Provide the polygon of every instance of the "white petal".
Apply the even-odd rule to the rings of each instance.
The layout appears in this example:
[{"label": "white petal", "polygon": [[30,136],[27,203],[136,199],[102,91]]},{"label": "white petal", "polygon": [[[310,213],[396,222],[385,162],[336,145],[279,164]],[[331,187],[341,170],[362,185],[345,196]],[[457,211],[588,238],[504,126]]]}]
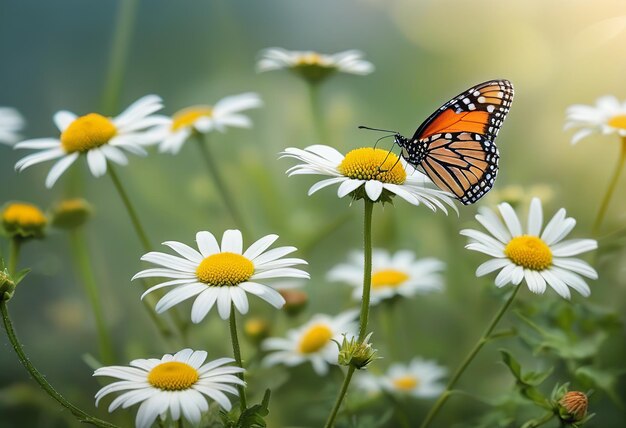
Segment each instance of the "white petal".
[{"label": "white petal", "polygon": [[156,313],[161,313],[182,302],[206,290],[206,285],[199,283],[192,283],[177,287],[176,289],[170,291],[160,299],[155,308]]},{"label": "white petal", "polygon": [[583,260],[572,258],[553,258],[553,265],[564,269],[569,270],[592,279],[597,279],[598,277],[596,270]]},{"label": "white petal", "polygon": [[237,254],[242,254],[243,248],[243,240],[242,235],[240,231],[235,229],[231,229],[224,232],[221,243],[221,252],[229,252]]},{"label": "white petal", "polygon": [[207,231],[201,231],[196,234],[196,240],[199,250],[203,257],[207,257],[213,254],[220,252],[220,248],[214,235]]},{"label": "white petal", "polygon": [[500,259],[493,259],[483,263],[477,268],[476,273],[476,277],[480,277],[499,269],[511,263],[508,259],[504,258]]},{"label": "white petal", "polygon": [[523,234],[521,225],[519,219],[517,215],[511,206],[507,203],[500,203],[498,207],[507,226],[512,236],[519,236]]},{"label": "white petal", "polygon": [[77,119],[77,115],[73,113],[68,111],[63,110],[58,112],[53,116],[53,120],[58,129],[62,132],[73,122]]},{"label": "white petal", "polygon": [[220,287],[218,291],[218,296],[217,300],[218,312],[221,318],[225,320],[229,318],[230,313],[231,309],[231,298],[230,293],[227,287]]},{"label": "white petal", "polygon": [[564,241],[552,247],[552,254],[557,257],[567,257],[575,255],[597,249],[597,241],[590,239],[578,239],[572,240]]},{"label": "white petal", "polygon": [[565,218],[566,213],[565,209],[561,208],[555,214],[548,223],[545,228],[541,236],[541,238],[548,246],[555,242],[555,238],[559,235],[562,229],[562,223]]},{"label": "white petal", "polygon": [[99,148],[95,148],[97,149],[92,149],[87,152],[87,160],[89,168],[91,172],[95,177],[99,177],[105,174],[107,170],[107,163],[106,158]]},{"label": "white petal", "polygon": [[480,224],[484,227],[496,238],[503,243],[507,243],[511,240],[512,236],[504,226],[501,221],[498,217],[492,210],[488,209],[480,209],[478,214],[475,217]]},{"label": "white petal", "polygon": [[50,149],[28,155],[18,161],[15,165],[15,169],[20,172],[25,169],[33,165],[44,162],[61,157],[66,155],[65,151],[61,148],[53,148],[55,149]]},{"label": "white petal", "polygon": [[207,289],[198,295],[194,302],[192,306],[191,317],[192,322],[196,324],[203,320],[214,305],[217,299],[219,292],[219,290],[214,287],[207,287]]},{"label": "white petal", "polygon": [[22,141],[18,143],[14,146],[14,149],[36,149],[38,150],[56,148],[61,148],[61,144],[59,139],[49,138],[36,138],[38,139],[33,139]]},{"label": "white petal", "polygon": [[239,287],[252,294],[256,295],[261,298],[265,300],[273,306],[277,308],[281,308],[285,304],[285,300],[280,293],[273,289],[269,287],[262,284],[252,282],[240,283]]},{"label": "white petal", "polygon": [[162,243],[175,251],[182,256],[191,261],[196,263],[200,263],[204,258],[200,253],[191,247],[185,244],[175,241],[167,241]]},{"label": "white petal", "polygon": [[562,280],[570,287],[574,289],[578,292],[584,297],[588,297],[591,293],[590,289],[588,285],[581,277],[576,274],[563,269],[559,268],[553,266],[550,270],[554,275],[559,277]]},{"label": "white petal", "polygon": [[231,299],[237,309],[241,314],[245,314],[248,312],[249,306],[245,291],[239,287],[233,286],[228,288],[230,292]]},{"label": "white petal", "polygon": [[163,410],[163,398],[165,397],[159,394],[152,397],[141,404],[137,413],[135,422],[136,428],[149,428]]},{"label": "white petal", "polygon": [[342,198],[343,197],[360,187],[364,182],[365,181],[361,180],[349,179],[350,180],[343,181],[339,187],[337,193],[338,197]]},{"label": "white petal", "polygon": [[528,234],[532,236],[539,236],[540,234],[543,220],[542,209],[541,201],[537,198],[533,198],[530,204],[528,220]]},{"label": "white petal", "polygon": [[55,164],[51,169],[46,177],[45,186],[50,189],[56,182],[59,178],[74,162],[80,154],[76,152],[68,155],[64,157]]},{"label": "white petal", "polygon": [[501,287],[511,282],[512,278],[512,273],[516,266],[512,264],[508,264],[500,271],[496,277],[495,282],[496,287]]},{"label": "white petal", "polygon": [[337,183],[339,183],[346,180],[346,178],[344,177],[335,177],[333,178],[325,179],[318,182],[311,186],[311,187],[308,192],[308,196],[310,196],[314,193],[321,189]]},{"label": "white petal", "polygon": [[536,294],[544,294],[546,286],[544,278],[537,272],[529,269],[524,269],[524,276],[526,280],[528,287],[530,291]]},{"label": "white petal", "polygon": [[381,194],[383,189],[383,185],[384,184],[379,181],[375,180],[368,180],[365,184],[365,189],[368,196],[372,201],[377,201]]},{"label": "white petal", "polygon": [[260,255],[251,261],[257,266],[260,266],[268,262],[276,260],[289,254],[297,250],[297,248],[290,246],[281,247],[275,248],[264,253]]},{"label": "white petal", "polygon": [[566,299],[570,299],[571,295],[569,290],[567,284],[549,270],[541,271],[541,274],[546,281],[553,290],[562,297]]},{"label": "white petal", "polygon": [[105,145],[100,147],[100,149],[106,158],[119,165],[124,166],[128,164],[128,159],[122,151],[116,147],[109,145]]},{"label": "white petal", "polygon": [[250,260],[253,260],[261,254],[268,248],[277,240],[279,236],[274,234],[270,234],[261,238],[252,244],[243,254],[243,256]]}]

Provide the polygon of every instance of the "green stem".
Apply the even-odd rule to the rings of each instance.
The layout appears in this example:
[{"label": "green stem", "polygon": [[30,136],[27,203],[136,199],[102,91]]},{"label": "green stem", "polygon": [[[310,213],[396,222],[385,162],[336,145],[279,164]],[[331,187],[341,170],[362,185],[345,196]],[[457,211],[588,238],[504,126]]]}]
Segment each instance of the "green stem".
[{"label": "green stem", "polygon": [[110,27],[114,29],[114,33],[109,56],[108,67],[102,98],[102,113],[108,115],[114,114],[117,109],[121,92],[124,73],[129,52],[130,46],[137,9],[139,4],[139,0],[119,0],[118,10],[115,23]]},{"label": "green stem", "polygon": [[547,423],[553,419],[555,415],[554,412],[550,412],[546,414],[543,417],[526,422],[522,427],[523,428],[536,428],[541,426]]},{"label": "green stem", "polygon": [[112,346],[112,340],[105,321],[99,295],[98,288],[92,265],[89,256],[89,252],[84,234],[81,229],[76,229],[70,232],[70,243],[72,256],[80,277],[85,292],[91,305],[94,316],[98,338],[101,362],[105,365],[110,365],[114,363],[115,359]]},{"label": "green stem", "polygon": [[[231,339],[232,344],[233,348],[233,352],[235,360],[238,366],[243,368],[240,347],[237,332],[235,309],[234,305],[231,301],[231,306],[229,322]],[[245,387],[242,385],[237,385],[240,401],[240,407],[242,413],[247,409],[247,405]],[[244,379],[244,373],[239,373],[238,376],[243,382]]]},{"label": "green stem", "polygon": [[317,139],[317,144],[329,144],[328,137],[324,123],[319,93],[319,87],[320,83],[307,81],[309,96],[309,100],[312,118],[312,123]]},{"label": "green stem", "polygon": [[15,236],[11,238],[9,246],[10,246],[8,263],[7,268],[10,275],[16,275],[17,271],[18,262],[21,248],[22,240],[19,236]]},{"label": "green stem", "polygon": [[98,427],[111,428],[117,428],[117,426],[105,421],[96,418],[86,413],[71,403],[58,392],[53,387],[45,378],[34,366],[25,354],[13,327],[9,314],[6,302],[2,301],[0,304],[0,310],[7,336],[13,347],[21,363],[38,384],[43,388],[45,392],[60,404],[71,412],[80,422],[89,423]]},{"label": "green stem", "polygon": [[245,221],[237,208],[236,204],[231,196],[231,194],[227,188],[220,172],[217,164],[214,160],[213,156],[210,151],[208,137],[205,133],[202,137],[199,133],[197,137],[198,146],[209,173],[226,207],[237,226],[245,236],[248,232]]},{"label": "green stem", "polygon": [[504,314],[511,304],[521,287],[522,283],[519,283],[515,288],[505,303],[494,317],[481,337],[457,369],[448,383],[444,392],[439,397],[427,415],[420,428],[424,428],[428,427],[438,412],[452,393],[452,390],[463,373],[484,345],[491,340],[491,334]]},{"label": "green stem", "polygon": [[146,253],[152,251],[152,246],[136,212],[127,193],[113,167],[109,162],[108,167],[109,174],[119,195],[120,196],[129,215],[135,231]]},{"label": "green stem", "polygon": [[616,186],[619,180],[620,175],[626,163],[626,137],[622,137],[620,157],[619,158],[616,169],[605,194],[593,226],[593,232],[596,236],[598,232],[607,210]]},{"label": "green stem", "polygon": [[[364,253],[363,291],[360,318],[360,324],[358,341],[362,342],[366,336],[369,314],[371,283],[372,259],[372,216],[374,203],[366,197],[364,199],[364,227],[363,231]],[[347,373],[336,401],[327,421],[324,428],[333,428],[336,417],[346,393],[355,369],[354,366],[350,366]]]},{"label": "green stem", "polygon": [[338,396],[326,423],[323,428],[332,428],[343,400],[346,394],[353,375],[355,370],[355,366],[350,366],[345,377]]}]

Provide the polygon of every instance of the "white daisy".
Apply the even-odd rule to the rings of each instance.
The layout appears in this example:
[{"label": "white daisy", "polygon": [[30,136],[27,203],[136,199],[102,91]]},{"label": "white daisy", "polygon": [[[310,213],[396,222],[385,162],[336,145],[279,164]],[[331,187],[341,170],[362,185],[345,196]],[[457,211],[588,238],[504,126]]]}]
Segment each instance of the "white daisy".
[{"label": "white daisy", "polygon": [[482,276],[497,270],[501,270],[495,278],[495,285],[501,287],[509,283],[517,285],[524,279],[531,292],[543,295],[546,288],[546,283],[564,298],[570,299],[569,286],[587,298],[590,294],[590,288],[580,275],[597,280],[598,274],[589,264],[579,259],[571,257],[597,248],[597,241],[590,239],[563,240],[575,226],[576,222],[573,218],[567,218],[565,209],[561,209],[551,218],[542,233],[543,215],[541,201],[534,197],[530,204],[527,230],[524,234],[518,215],[508,203],[502,203],[498,207],[505,224],[499,219],[496,213],[489,209],[482,209],[476,218],[492,236],[482,232],[470,229],[462,230],[461,234],[470,237],[470,242],[465,248],[486,254],[494,258],[478,266],[476,276]]},{"label": "white daisy", "polygon": [[160,142],[159,151],[177,154],[185,142],[195,133],[208,133],[215,130],[223,132],[229,127],[250,128],[252,124],[251,120],[240,112],[250,109],[261,107],[263,103],[257,93],[246,93],[227,97],[218,101],[214,106],[200,105],[189,107],[179,111],[169,118],[164,126],[160,128],[161,135],[159,137]]},{"label": "white daisy", "polygon": [[575,128],[579,128],[572,138],[572,144],[576,143],[582,139],[594,133],[607,134],[617,133],[620,137],[626,137],[626,101],[621,102],[614,96],[608,95],[598,99],[595,106],[581,105],[579,104],[570,106],[566,112],[566,120],[565,129]]},{"label": "white daisy", "polygon": [[16,109],[8,107],[0,107],[0,143],[5,143],[11,145],[18,141],[20,138],[19,132],[24,128],[24,120],[21,114]]},{"label": "white daisy", "polygon": [[375,70],[373,64],[363,59],[363,53],[357,50],[350,50],[330,55],[322,54],[312,51],[290,51],[280,48],[270,48],[261,52],[261,57],[257,64],[257,71],[262,72],[283,69],[288,69],[295,72],[312,81],[319,81],[336,72],[346,73],[360,75],[366,75],[371,73]]},{"label": "white daisy", "polygon": [[209,407],[206,397],[217,402],[226,412],[231,409],[231,402],[224,392],[237,395],[237,390],[231,384],[245,385],[245,383],[235,375],[245,371],[241,367],[223,366],[235,361],[229,358],[222,358],[203,364],[207,357],[207,352],[184,349],[173,355],[167,354],[160,359],[139,359],[131,361],[130,366],[117,366],[101,367],[94,372],[94,376],[103,376],[121,379],[104,387],[95,395],[97,407],[101,398],[113,392],[126,391],[111,402],[107,411],[111,412],[120,407],[125,408],[141,403],[137,413],[135,423],[137,428],[149,428],[159,416],[163,421],[169,416],[174,421],[178,421],[181,416],[195,426],[200,422],[203,413],[208,411]]},{"label": "white daisy", "polygon": [[434,361],[430,361],[419,358],[414,358],[408,365],[400,364],[392,364],[384,375],[375,375],[370,372],[365,372],[354,380],[357,387],[369,393],[377,393],[384,391],[394,394],[401,395],[408,395],[419,398],[430,398],[438,396],[444,389],[444,385],[440,383],[442,378],[447,374],[447,369],[439,365]]},{"label": "white daisy", "polygon": [[309,322],[298,328],[287,331],[285,338],[272,337],[264,340],[261,345],[262,349],[271,352],[263,359],[263,364],[270,366],[278,364],[284,364],[288,366],[295,366],[310,361],[317,375],[325,375],[328,371],[328,364],[337,365],[339,352],[337,342],[341,343],[344,334],[350,337],[356,332],[357,326],[355,319],[359,312],[350,310],[334,317],[322,314],[314,315]]},{"label": "white daisy", "polygon": [[215,304],[221,319],[227,319],[231,312],[231,302],[238,311],[243,314],[247,313],[249,305],[246,292],[256,295],[278,309],[285,304],[284,298],[274,289],[257,281],[274,278],[309,278],[309,274],[291,266],[308,263],[300,258],[282,258],[295,251],[296,247],[280,247],[265,251],[278,239],[278,235],[268,235],[255,242],[244,253],[242,235],[239,230],[226,230],[223,235],[220,246],[213,234],[207,231],[197,232],[196,237],[198,251],[180,242],[170,241],[162,243],[183,257],[157,252],[150,252],[140,259],[163,267],[144,270],[136,274],[132,279],[151,277],[170,278],[170,280],[151,287],[142,295],[142,299],[148,294],[161,288],[175,287],[162,297],[156,305],[156,312],[161,313],[189,298],[196,297],[191,310],[191,319],[194,324],[202,321]]},{"label": "white daisy", "polygon": [[408,202],[415,205],[423,204],[434,211],[438,208],[447,213],[444,203],[457,211],[450,194],[434,188],[429,187],[430,182],[426,176],[416,171],[393,153],[386,150],[371,148],[361,148],[350,151],[345,156],[333,148],[325,145],[313,145],[304,149],[288,148],[281,153],[282,157],[294,158],[304,163],[294,166],[286,171],[288,176],[305,174],[324,175],[332,177],[315,183],[309,190],[309,196],[322,188],[339,183],[337,195],[341,198],[351,193],[355,198],[367,197],[372,201],[388,202],[393,195],[399,196]]},{"label": "white daisy", "polygon": [[86,155],[88,165],[91,172],[96,178],[106,174],[108,161],[124,166],[129,162],[122,149],[137,155],[147,154],[142,146],[156,142],[156,135],[151,132],[146,132],[147,129],[164,123],[164,117],[152,114],[162,108],[161,98],[155,95],[148,95],[138,100],[115,118],[108,118],[97,113],[91,113],[80,117],[68,111],[59,111],[54,116],[54,121],[61,134],[59,138],[42,138],[23,141],[14,146],[18,149],[36,149],[40,152],[26,156],[15,164],[16,170],[21,171],[33,165],[50,160],[61,158],[51,169],[46,179],[46,187],[51,188],[57,180],[76,160],[82,154]]},{"label": "white daisy", "polygon": [[[372,254],[371,305],[396,296],[411,297],[418,293],[422,294],[443,290],[443,281],[440,274],[445,266],[443,262],[434,258],[428,258],[416,260],[414,253],[407,250],[399,251],[392,255],[387,250],[375,249]],[[353,297],[359,301],[362,297],[364,261],[363,252],[353,252],[349,257],[350,263],[339,265],[329,271],[328,276],[329,281],[342,281],[354,287]]]}]

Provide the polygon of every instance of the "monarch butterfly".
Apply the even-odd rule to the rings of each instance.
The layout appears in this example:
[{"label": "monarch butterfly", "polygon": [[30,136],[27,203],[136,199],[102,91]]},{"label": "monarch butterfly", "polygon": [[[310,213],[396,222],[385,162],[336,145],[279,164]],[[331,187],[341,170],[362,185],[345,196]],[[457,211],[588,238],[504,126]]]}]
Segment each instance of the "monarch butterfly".
[{"label": "monarch butterfly", "polygon": [[465,205],[475,203],[492,188],[498,169],[499,153],[494,141],[503,122],[510,108],[514,92],[512,84],[507,80],[491,80],[472,87],[447,102],[432,114],[419,126],[410,140],[394,131],[394,140],[401,148],[402,157],[410,164],[428,176],[440,189],[450,192]]}]

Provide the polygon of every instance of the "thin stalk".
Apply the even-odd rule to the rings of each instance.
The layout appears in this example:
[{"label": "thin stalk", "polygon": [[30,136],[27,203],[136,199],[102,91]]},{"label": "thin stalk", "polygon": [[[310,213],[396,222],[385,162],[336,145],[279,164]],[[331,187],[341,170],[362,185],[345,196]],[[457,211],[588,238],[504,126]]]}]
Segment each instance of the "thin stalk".
[{"label": "thin stalk", "polygon": [[11,238],[9,246],[10,246],[8,263],[7,268],[10,275],[14,275],[17,273],[17,269],[20,251],[21,249],[22,239],[16,236]]},{"label": "thin stalk", "polygon": [[555,415],[554,412],[549,412],[542,417],[537,419],[532,420],[526,423],[521,427],[523,428],[536,428],[541,426],[547,423],[553,419]]},{"label": "thin stalk", "polygon": [[137,214],[133,206],[129,197],[112,165],[109,162],[108,168],[109,174],[117,191],[120,196],[129,215],[135,231],[146,253],[152,251],[152,246]]},{"label": "thin stalk", "polygon": [[[360,324],[358,341],[362,342],[366,336],[369,314],[371,283],[372,259],[372,216],[374,203],[366,197],[364,199],[364,225],[363,234],[364,258],[363,291],[360,318]],[[347,373],[336,401],[333,407],[324,428],[329,428],[333,427],[339,410],[346,393],[352,377],[355,370],[354,366],[350,366]]]},{"label": "thin stalk", "polygon": [[522,283],[515,287],[515,288],[505,303],[494,317],[481,337],[457,369],[447,385],[445,390],[439,397],[427,415],[420,428],[424,428],[428,427],[438,412],[452,393],[452,390],[463,373],[484,345],[491,340],[491,334],[502,317],[513,301],[518,292],[521,287]]},{"label": "thin stalk", "polygon": [[329,144],[328,137],[324,123],[319,93],[319,87],[320,83],[307,81],[310,107],[312,119],[312,123],[318,144]]},{"label": "thin stalk", "polygon": [[248,229],[244,220],[239,210],[228,189],[210,150],[208,138],[207,134],[198,134],[196,138],[201,155],[206,165],[208,171],[226,207],[237,226],[245,236],[248,232]]},{"label": "thin stalk", "polygon": [[34,366],[26,355],[14,330],[9,314],[6,302],[2,301],[0,304],[0,310],[7,336],[22,365],[25,367],[28,372],[47,394],[60,404],[71,412],[80,422],[87,423],[100,427],[107,428],[117,428],[117,426],[108,422],[96,418],[86,413],[71,403],[58,392],[54,388]]},{"label": "thin stalk", "polygon": [[[140,219],[135,210],[128,195],[123,186],[113,166],[109,163],[108,168],[109,174],[120,197],[128,213],[136,233],[146,253],[152,251],[152,246],[142,225]],[[169,338],[173,335],[166,323],[154,313],[154,298],[149,295],[144,300],[144,305],[148,310],[151,318],[155,323],[160,332],[165,338]],[[171,308],[170,315],[180,334],[182,340],[185,341],[185,327],[183,322],[175,308]],[[145,289],[149,288],[148,284],[142,280]]]},{"label": "thin stalk", "polygon": [[89,252],[84,234],[81,229],[76,229],[70,232],[70,243],[71,251],[77,271],[81,278],[80,280],[91,306],[93,312],[98,338],[100,357],[101,362],[105,365],[110,365],[114,363],[115,359],[112,344],[111,336],[104,317],[97,284],[90,258],[89,257]]},{"label": "thin stalk", "polygon": [[[231,308],[229,321],[231,340],[233,348],[233,352],[234,356],[236,362],[239,367],[243,368],[240,347],[238,338],[236,321],[235,308],[233,303],[231,301]],[[242,413],[247,409],[247,404],[245,388],[243,385],[237,385],[238,392],[240,400],[240,407]],[[238,376],[243,382],[244,379],[244,373],[239,373]]]},{"label": "thin stalk", "polygon": [[123,78],[131,42],[139,0],[120,0],[118,3],[118,9],[115,23],[110,27],[114,29],[113,38],[109,55],[108,68],[106,74],[106,79],[102,96],[102,103],[101,110],[103,114],[110,115],[114,114],[118,107],[120,94],[122,89]]},{"label": "thin stalk", "polygon": [[593,226],[593,231],[594,235],[597,235],[609,205],[616,186],[619,180],[620,175],[626,163],[626,137],[622,137],[621,146],[621,150],[616,169],[611,180],[604,196]]}]

